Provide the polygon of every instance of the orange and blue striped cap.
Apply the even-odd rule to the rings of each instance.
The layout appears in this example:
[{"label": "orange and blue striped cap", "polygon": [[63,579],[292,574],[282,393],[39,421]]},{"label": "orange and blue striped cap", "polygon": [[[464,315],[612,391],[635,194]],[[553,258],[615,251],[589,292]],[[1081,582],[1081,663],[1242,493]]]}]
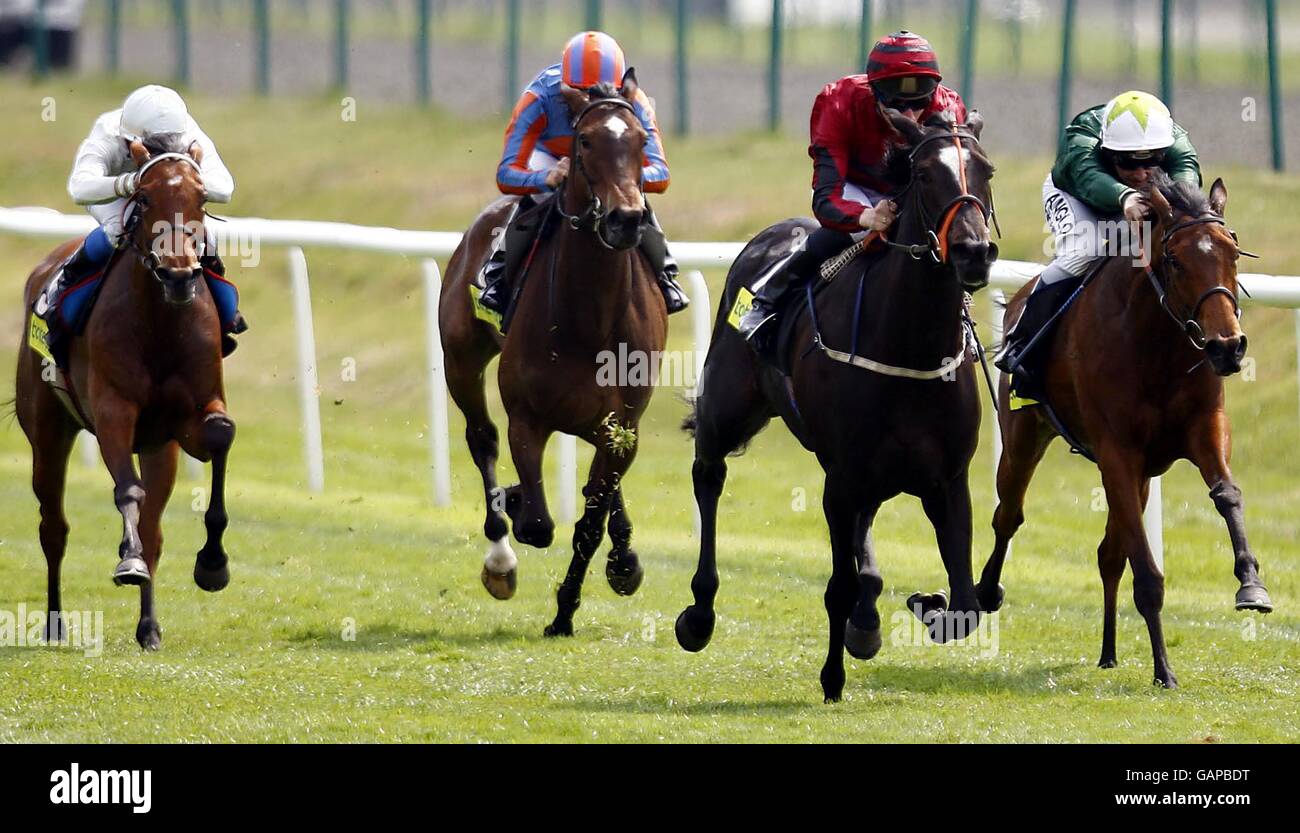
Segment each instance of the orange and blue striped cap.
[{"label": "orange and blue striped cap", "polygon": [[562,79],[566,85],[580,89],[586,89],[601,83],[609,83],[618,88],[621,84],[625,69],[625,61],[623,51],[613,37],[603,32],[587,31],[575,35],[566,45],[562,60]]}]

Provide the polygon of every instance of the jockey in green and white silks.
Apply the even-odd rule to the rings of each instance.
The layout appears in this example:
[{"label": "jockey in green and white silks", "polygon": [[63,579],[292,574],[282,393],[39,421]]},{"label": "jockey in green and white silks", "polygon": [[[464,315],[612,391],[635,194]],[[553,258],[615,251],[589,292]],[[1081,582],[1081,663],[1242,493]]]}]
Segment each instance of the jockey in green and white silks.
[{"label": "jockey in green and white silks", "polygon": [[[211,139],[189,114],[183,99],[172,89],[150,84],[134,91],[126,98],[123,107],[98,116],[88,136],[78,148],[67,188],[73,201],[84,206],[99,225],[64,264],[59,277],[64,287],[71,286],[105,268],[114,250],[123,244],[124,224],[131,207],[131,197],[137,187],[137,167],[130,150],[131,143],[138,140],[154,155],[165,152],[187,153],[196,144],[201,152],[200,171],[208,202],[229,203],[234,190],[234,180]],[[225,354],[233,350],[235,342],[228,336],[248,329],[237,309],[238,295],[234,285],[224,279],[224,268],[210,235],[199,262],[221,318]]]},{"label": "jockey in green and white silks", "polygon": [[1066,128],[1058,157],[1042,189],[1045,218],[1055,241],[1054,259],[1044,270],[1029,297],[1024,311],[1008,335],[1006,349],[996,364],[1007,372],[1018,368],[1021,348],[1049,321],[1097,260],[1108,255],[1116,242],[1106,234],[1126,222],[1137,223],[1147,218],[1150,207],[1144,190],[1154,170],[1159,167],[1173,179],[1202,184],[1197,154],[1185,130],[1174,122],[1166,105],[1152,94],[1130,90],[1078,114]]}]

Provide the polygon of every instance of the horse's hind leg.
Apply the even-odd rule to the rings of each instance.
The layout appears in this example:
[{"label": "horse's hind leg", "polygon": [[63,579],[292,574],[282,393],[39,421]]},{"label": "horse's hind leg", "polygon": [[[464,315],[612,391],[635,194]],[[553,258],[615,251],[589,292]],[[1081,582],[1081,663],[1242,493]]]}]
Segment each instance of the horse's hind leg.
[{"label": "horse's hind leg", "polygon": [[[179,447],[173,442],[156,451],[141,455],[142,476],[147,497],[142,508],[139,528],[145,559],[151,575],[156,576],[163,543],[161,523],[163,512],[175,485]],[[161,647],[162,635],[154,607],[154,586],[151,582],[140,587],[141,599],[140,616],[136,632],[137,641],[144,650],[156,650]]]},{"label": "horse's hind leg", "polygon": [[[741,448],[765,426],[772,416],[751,378],[747,381],[743,377],[726,379],[734,386],[723,395],[713,396],[704,391],[696,398],[694,413],[688,422],[695,434],[695,457],[692,469],[694,495],[700,519],[700,546],[697,567],[691,583],[693,602],[680,613],[675,624],[675,634],[680,646],[687,651],[698,652],[710,643],[716,621],[714,603],[719,587],[716,554],[716,525],[718,504],[727,476],[726,456]],[[717,372],[708,373],[719,353],[711,352],[705,375],[715,379]],[[716,349],[723,349],[722,341],[715,341]],[[739,349],[748,350],[747,346],[740,344]]]},{"label": "horse's hind leg", "polygon": [[69,528],[64,509],[64,494],[68,459],[78,431],[57,413],[43,425],[33,426],[32,444],[33,450],[33,469],[32,486],[40,507],[39,538],[47,564],[47,617],[45,635],[46,642],[61,643],[66,637],[66,629],[62,617],[61,590],[61,566],[65,553]]},{"label": "horse's hind leg", "polygon": [[637,555],[631,548],[632,523],[626,511],[621,483],[614,491],[608,523],[608,529],[612,545],[606,567],[607,580],[613,590],[620,595],[629,596],[636,592],[643,580],[643,571]]},{"label": "horse's hind leg", "polygon": [[197,554],[193,575],[196,584],[205,591],[216,592],[225,588],[229,582],[228,556],[224,550],[222,541],[228,522],[225,500],[225,483],[229,451],[233,443],[236,429],[234,423],[225,412],[223,404],[217,401],[208,406],[199,428],[199,438],[205,455],[210,457],[212,469],[211,493],[204,519],[206,534],[205,544]]},{"label": "horse's hind leg", "polygon": [[1006,411],[1004,398],[1006,441],[999,461],[996,481],[999,503],[994,513],[992,525],[995,533],[994,549],[984,568],[976,590],[981,608],[987,612],[997,611],[1002,605],[1004,593],[1000,578],[1012,538],[1024,520],[1023,510],[1026,493],[1035,471],[1054,435],[1031,408],[1014,412]]}]

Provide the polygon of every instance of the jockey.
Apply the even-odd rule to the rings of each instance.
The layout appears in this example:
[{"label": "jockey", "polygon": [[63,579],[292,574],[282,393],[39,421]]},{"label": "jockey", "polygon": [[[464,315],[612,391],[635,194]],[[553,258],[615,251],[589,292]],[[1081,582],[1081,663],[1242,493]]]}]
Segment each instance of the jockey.
[{"label": "jockey", "polygon": [[1045,326],[1078,285],[1093,264],[1108,254],[1113,242],[1106,239],[1107,228],[1122,228],[1122,219],[1137,224],[1147,217],[1151,208],[1146,195],[1153,170],[1161,167],[1172,179],[1202,185],[1198,158],[1185,130],[1173,121],[1168,108],[1154,94],[1131,90],[1077,115],[1065,130],[1061,150],[1042,188],[1045,217],[1055,240],[1055,257],[1038,278],[1023,312],[1007,336],[1007,348],[995,364],[1004,371],[1014,372],[1019,368],[1023,347]]},{"label": "jockey", "polygon": [[[625,76],[623,51],[610,35],[590,30],[573,36],[565,47],[561,62],[545,69],[528,85],[515,107],[505,135],[505,148],[497,172],[497,184],[502,193],[524,197],[512,209],[505,232],[495,236],[492,252],[480,276],[485,289],[479,299],[485,307],[504,314],[510,298],[509,282],[531,246],[541,222],[515,222],[550,200],[569,172],[574,130],[571,121],[578,114],[570,113],[562,92],[563,86],[584,90],[605,83],[621,89]],[[670,314],[685,308],[690,301],[676,280],[678,266],[668,251],[664,234],[647,202],[641,247],[656,274]],[[640,88],[631,103],[647,135],[643,161],[642,188],[645,193],[664,193],[671,178],[652,104]]]},{"label": "jockey", "polygon": [[[79,147],[67,188],[75,203],[83,205],[99,224],[60,268],[61,287],[70,287],[105,267],[111,255],[124,242],[124,214],[137,187],[136,166],[129,148],[132,142],[139,139],[152,154],[172,151],[185,153],[196,143],[202,153],[200,168],[208,202],[229,203],[235,184],[213,143],[192,118],[179,94],[165,86],[149,85],[137,89],[127,97],[122,108],[102,114]],[[223,356],[235,350],[233,335],[246,331],[247,325],[237,308],[238,293],[234,285],[224,280],[224,268],[212,239],[207,240],[200,261],[207,284],[219,312],[223,335]]]},{"label": "jockey", "polygon": [[871,50],[865,74],[851,75],[823,87],[811,111],[809,156],[813,159],[813,212],[821,227],[807,237],[802,249],[787,257],[767,278],[756,285],[751,309],[742,316],[737,329],[761,352],[770,347],[779,301],[792,286],[801,286],[813,278],[823,261],[849,247],[854,232],[887,230],[894,221],[896,206],[887,196],[893,187],[886,181],[885,160],[899,136],[884,112],[891,108],[920,123],[942,112],[959,124],[966,119],[966,107],[957,92],[942,84],[936,55],[927,40],[904,29],[881,39]]}]

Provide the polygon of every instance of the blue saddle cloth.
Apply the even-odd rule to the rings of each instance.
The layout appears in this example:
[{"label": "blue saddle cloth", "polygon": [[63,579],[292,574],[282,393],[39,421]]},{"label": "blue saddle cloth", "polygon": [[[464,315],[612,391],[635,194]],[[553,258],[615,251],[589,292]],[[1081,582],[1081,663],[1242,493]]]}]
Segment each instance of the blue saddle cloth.
[{"label": "blue saddle cloth", "polygon": [[31,312],[33,319],[29,337],[34,349],[54,361],[59,369],[66,371],[68,367],[68,349],[72,338],[81,334],[85,328],[111,261],[105,267],[69,286],[64,286],[61,269],[36,298]]}]

